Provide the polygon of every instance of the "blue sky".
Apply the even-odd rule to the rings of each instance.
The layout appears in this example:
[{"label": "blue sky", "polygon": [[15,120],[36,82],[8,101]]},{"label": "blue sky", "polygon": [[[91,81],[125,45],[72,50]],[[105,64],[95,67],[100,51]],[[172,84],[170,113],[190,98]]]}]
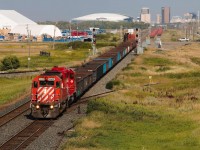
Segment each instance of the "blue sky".
[{"label": "blue sky", "polygon": [[5,10],[15,10],[34,21],[68,21],[73,18],[94,13],[106,12],[107,13],[116,13],[128,15],[136,18],[139,14],[142,7],[146,7],[150,8],[150,11],[152,15],[153,20],[155,20],[155,16],[157,13],[161,13],[161,7],[165,6],[169,6],[171,9],[171,14],[172,16],[176,15],[183,16],[184,13],[189,12],[193,12],[197,13],[198,10],[200,10],[200,0],[0,0],[0,9]]}]

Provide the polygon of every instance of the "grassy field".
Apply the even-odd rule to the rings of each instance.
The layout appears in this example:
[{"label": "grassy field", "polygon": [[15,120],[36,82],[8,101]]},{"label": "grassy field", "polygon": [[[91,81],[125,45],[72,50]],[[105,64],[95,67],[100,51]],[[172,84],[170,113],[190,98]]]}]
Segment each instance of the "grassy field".
[{"label": "grassy field", "polygon": [[31,85],[31,81],[32,77],[19,77],[21,78],[15,77],[17,78],[8,79],[10,78],[0,78],[0,105],[6,104],[11,102],[15,101],[26,93],[30,93]]},{"label": "grassy field", "polygon": [[[78,61],[79,62],[78,64],[85,60],[90,56],[88,55],[92,55],[92,51],[91,50],[92,48],[90,43],[84,43],[80,42],[79,44],[79,48],[74,49],[69,46],[67,46],[67,43],[55,43],[55,47],[54,51],[53,48],[52,50],[53,44],[52,42],[46,43],[39,43],[33,42],[29,44],[30,43],[11,43],[5,42],[7,43],[0,43],[0,62],[4,57],[9,56],[17,56],[20,62],[20,68],[17,70],[26,70],[28,67],[28,62],[29,50],[30,52],[30,59],[31,57],[29,68],[34,70],[37,69],[52,68],[50,67],[58,65],[69,66],[76,66]],[[102,48],[103,49],[110,46],[116,46],[117,41],[119,41],[119,35],[107,34],[103,35],[97,35],[100,37],[97,37],[98,40],[97,44],[98,52],[102,52]],[[50,57],[46,56],[40,56],[40,51],[42,51],[49,52],[51,56]]]},{"label": "grassy field", "polygon": [[190,45],[185,45],[168,51],[164,50],[164,51],[151,48],[147,49],[144,55],[139,56],[118,75],[114,80],[109,83],[116,92],[113,94],[106,97],[93,100],[88,103],[88,115],[77,122],[76,121],[75,132],[66,133],[67,142],[62,149],[78,150],[91,149],[111,149],[128,150],[126,149],[151,150],[175,149],[184,150],[196,150],[200,149],[200,119],[199,115],[200,111],[200,89],[199,85],[200,77],[200,51],[198,42]]},{"label": "grassy field", "polygon": [[[82,61],[87,58],[89,54],[89,50],[87,49],[83,49],[75,50],[67,49],[61,50],[57,49],[53,50],[51,49],[52,43],[43,43],[45,44],[39,43],[31,43],[30,50],[30,55],[31,61],[30,59],[30,64],[29,68],[32,69],[39,69],[48,68],[57,65],[74,65],[72,64],[77,62],[75,61]],[[13,55],[18,57],[21,65],[20,70],[27,69],[28,65],[29,45],[25,43],[12,43],[10,44],[1,44],[0,47],[1,54],[0,57],[1,61],[5,56]],[[50,57],[46,56],[40,56],[40,51],[50,52],[51,56]]]}]

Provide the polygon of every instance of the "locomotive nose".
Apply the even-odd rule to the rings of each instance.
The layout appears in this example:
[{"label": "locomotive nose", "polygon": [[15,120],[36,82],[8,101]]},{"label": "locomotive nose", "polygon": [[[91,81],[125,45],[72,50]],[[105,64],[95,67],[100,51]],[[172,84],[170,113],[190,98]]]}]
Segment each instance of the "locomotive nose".
[{"label": "locomotive nose", "polygon": [[46,103],[44,104],[48,103],[52,103],[54,100],[54,91],[55,91],[53,87],[40,87],[38,90],[38,101],[41,103]]}]

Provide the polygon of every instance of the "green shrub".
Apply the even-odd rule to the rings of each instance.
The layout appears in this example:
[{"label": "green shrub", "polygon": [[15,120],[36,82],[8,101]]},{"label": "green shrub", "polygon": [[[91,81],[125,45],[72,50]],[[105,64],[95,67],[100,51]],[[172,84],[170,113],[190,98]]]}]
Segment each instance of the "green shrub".
[{"label": "green shrub", "polygon": [[78,41],[74,41],[76,42],[71,42],[67,44],[68,47],[72,47],[72,49],[81,49],[79,48],[84,49],[90,49],[91,47],[91,43],[84,42]]},{"label": "green shrub", "polygon": [[116,48],[117,44],[115,43],[109,43],[111,42],[107,43],[109,42],[104,42],[98,43],[98,40],[96,44],[96,45],[98,48],[102,47],[111,46],[115,46]]},{"label": "green shrub", "polygon": [[149,49],[145,47],[144,48],[143,50],[146,51]]},{"label": "green shrub", "polygon": [[89,43],[84,42],[80,41],[73,41],[75,42],[66,43],[68,44],[64,43],[55,44],[55,49],[64,50],[70,48],[68,47],[72,47],[72,49],[81,49],[79,48],[86,49],[90,49],[91,48],[91,44]]},{"label": "green shrub", "polygon": [[116,80],[113,80],[111,81],[106,84],[106,88],[109,89],[113,89],[113,86],[116,85],[120,85],[120,81]]},{"label": "green shrub", "polygon": [[177,41],[177,39],[175,38],[171,38],[172,43],[173,42]]},{"label": "green shrub", "polygon": [[169,68],[171,67],[161,66],[160,65],[159,69],[156,70],[156,72],[164,72],[171,69]]},{"label": "green shrub", "polygon": [[57,43],[59,44],[55,44],[55,49],[64,50],[64,49],[68,49],[69,48],[67,44],[65,43]]},{"label": "green shrub", "polygon": [[2,65],[1,69],[3,70],[16,69],[20,67],[20,63],[18,58],[15,56],[8,56],[4,58],[1,63],[2,63]]},{"label": "green shrub", "polygon": [[108,40],[111,36],[111,34],[97,34],[96,37],[98,40]]},{"label": "green shrub", "polygon": [[122,69],[123,71],[134,70],[134,69],[131,65],[127,65],[126,67]]},{"label": "green shrub", "polygon": [[196,57],[193,57],[189,59],[192,61],[192,62],[197,64],[200,65],[200,58]]},{"label": "green shrub", "polygon": [[146,71],[148,69],[144,67],[140,67],[140,69]]},{"label": "green shrub", "polygon": [[0,64],[0,70],[3,70],[3,65],[1,61]]},{"label": "green shrub", "polygon": [[117,42],[117,37],[113,37],[112,40],[113,42]]}]

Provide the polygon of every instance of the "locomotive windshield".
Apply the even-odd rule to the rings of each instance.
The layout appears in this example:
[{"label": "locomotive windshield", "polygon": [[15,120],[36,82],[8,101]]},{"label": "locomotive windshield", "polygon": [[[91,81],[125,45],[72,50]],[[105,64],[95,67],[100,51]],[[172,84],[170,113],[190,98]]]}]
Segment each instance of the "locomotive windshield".
[{"label": "locomotive windshield", "polygon": [[44,80],[46,81],[40,81],[40,87],[50,86],[54,86],[54,81],[48,81]]}]

